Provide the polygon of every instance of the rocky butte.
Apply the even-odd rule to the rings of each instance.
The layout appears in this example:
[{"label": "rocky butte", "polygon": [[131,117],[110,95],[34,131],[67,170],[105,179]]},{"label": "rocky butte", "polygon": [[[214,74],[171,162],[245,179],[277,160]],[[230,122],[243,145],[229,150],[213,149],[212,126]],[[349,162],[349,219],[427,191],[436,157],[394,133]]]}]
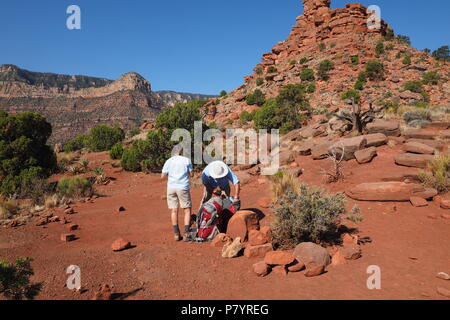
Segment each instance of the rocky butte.
[{"label": "rocky butte", "polygon": [[[373,24],[375,16],[373,12],[360,4],[347,4],[345,8],[330,9],[330,0],[303,0],[304,14],[296,18],[296,23],[287,39],[275,45],[270,52],[263,55],[262,62],[254,68],[254,73],[244,78],[245,84],[232,92],[225,98],[220,99],[219,103],[211,101],[208,105],[208,120],[227,125],[227,120],[238,120],[242,110],[252,111],[258,107],[246,105],[245,98],[256,89],[260,90],[269,98],[277,96],[281,88],[287,84],[306,83],[300,79],[301,71],[306,68],[314,70],[316,75],[314,92],[309,94],[310,105],[316,109],[337,109],[346,105],[341,98],[343,93],[354,87],[360,72],[364,71],[367,63],[373,59],[384,64],[384,78],[376,81],[367,80],[361,94],[368,101],[377,102],[395,99],[399,105],[407,105],[419,102],[424,98],[420,93],[404,90],[405,82],[422,80],[425,73],[435,71],[445,80],[450,70],[448,63],[439,63],[429,54],[416,50],[407,44],[396,41],[384,41],[385,51],[382,55],[377,55],[375,48],[379,42],[385,40],[385,36],[394,32],[385,21],[380,19],[378,26]],[[436,85],[424,85],[424,90],[429,96],[429,106],[444,106],[449,104],[450,83],[442,81]],[[334,63],[334,69],[329,71],[329,80],[319,80],[317,74],[320,63],[328,59]],[[411,63],[405,64],[402,60],[407,56],[411,56]]]},{"label": "rocky butte", "polygon": [[74,76],[46,73],[31,72],[12,65],[1,65],[0,70],[0,109],[11,113],[26,112],[34,112],[42,114],[49,120],[53,127],[52,143],[60,143],[84,133],[97,124],[117,124],[126,129],[138,127],[145,122],[152,122],[157,114],[164,108],[171,106],[175,103],[195,99],[208,99],[212,96],[167,91],[153,92],[150,83],[137,73],[127,73],[114,81],[106,79],[83,76]]}]

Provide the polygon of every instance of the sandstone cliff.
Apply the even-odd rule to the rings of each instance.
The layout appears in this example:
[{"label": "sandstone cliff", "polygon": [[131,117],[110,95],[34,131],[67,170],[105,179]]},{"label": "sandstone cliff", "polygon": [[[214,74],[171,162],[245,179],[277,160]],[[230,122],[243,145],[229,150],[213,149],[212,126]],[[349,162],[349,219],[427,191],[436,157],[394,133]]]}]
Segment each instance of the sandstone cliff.
[{"label": "sandstone cliff", "polygon": [[[343,92],[353,88],[360,72],[365,70],[366,64],[373,59],[383,63],[385,71],[382,81],[367,81],[361,93],[368,101],[376,102],[395,99],[399,105],[406,105],[418,102],[422,99],[421,95],[404,89],[405,82],[422,80],[425,72],[435,71],[445,80],[436,85],[425,85],[424,89],[430,97],[429,105],[435,106],[450,105],[450,84],[444,79],[448,78],[450,69],[448,63],[438,63],[429,55],[398,41],[385,41],[385,34],[394,32],[385,21],[381,20],[378,26],[374,24],[374,15],[366,8],[359,4],[349,4],[344,8],[330,9],[330,0],[303,0],[304,14],[298,17],[292,31],[286,40],[275,45],[270,52],[263,55],[262,62],[254,68],[255,73],[243,78],[246,83],[218,102],[209,102],[208,120],[226,124],[229,119],[237,120],[243,110],[253,111],[256,107],[247,105],[244,98],[258,88],[269,98],[276,96],[282,87],[288,84],[308,83],[300,79],[301,71],[306,68],[316,71],[315,92],[309,94],[311,106],[317,109],[339,108],[345,105],[341,98]],[[334,64],[334,69],[329,72],[329,79],[325,81],[316,78],[320,63],[325,60],[331,60]],[[377,55],[375,48],[380,40],[384,40],[385,51],[382,55]],[[404,56],[411,56],[411,64],[403,64]]]}]

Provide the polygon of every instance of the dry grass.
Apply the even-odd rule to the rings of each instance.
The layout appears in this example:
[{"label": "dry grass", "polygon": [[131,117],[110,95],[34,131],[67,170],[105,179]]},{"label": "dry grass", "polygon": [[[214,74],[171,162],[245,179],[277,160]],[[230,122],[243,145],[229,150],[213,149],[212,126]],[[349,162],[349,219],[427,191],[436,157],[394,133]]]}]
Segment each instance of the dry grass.
[{"label": "dry grass", "polygon": [[15,215],[18,211],[19,209],[18,205],[15,201],[7,200],[0,199],[0,220],[3,220],[8,219]]},{"label": "dry grass", "polygon": [[59,198],[57,194],[52,194],[54,195],[49,195],[45,197],[44,204],[46,209],[49,209],[54,208],[58,206],[60,201],[59,202]]},{"label": "dry grass", "polygon": [[296,194],[300,193],[300,184],[298,179],[294,175],[284,172],[280,171],[270,178],[271,182],[271,190],[275,200],[277,201],[282,200],[285,195],[289,192]]},{"label": "dry grass", "polygon": [[437,155],[434,160],[429,163],[427,170],[419,170],[419,177],[423,184],[427,187],[436,189],[440,193],[444,193],[450,191],[450,156],[442,155]]}]

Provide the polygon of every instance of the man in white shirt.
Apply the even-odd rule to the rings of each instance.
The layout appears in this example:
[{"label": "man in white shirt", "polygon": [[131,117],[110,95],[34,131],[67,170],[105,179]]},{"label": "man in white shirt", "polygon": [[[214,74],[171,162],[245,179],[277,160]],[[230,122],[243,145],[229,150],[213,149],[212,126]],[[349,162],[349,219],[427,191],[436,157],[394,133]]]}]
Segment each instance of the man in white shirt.
[{"label": "man in white shirt", "polygon": [[190,159],[179,155],[177,155],[167,160],[163,168],[161,177],[163,178],[168,177],[167,194],[167,200],[168,206],[171,211],[171,218],[174,234],[174,238],[177,242],[181,240],[180,232],[178,224],[178,208],[181,207],[184,211],[185,215],[184,220],[184,233],[183,240],[187,241],[187,235],[190,231],[191,214],[192,204],[190,192],[190,183],[189,178],[194,176],[192,163]]}]

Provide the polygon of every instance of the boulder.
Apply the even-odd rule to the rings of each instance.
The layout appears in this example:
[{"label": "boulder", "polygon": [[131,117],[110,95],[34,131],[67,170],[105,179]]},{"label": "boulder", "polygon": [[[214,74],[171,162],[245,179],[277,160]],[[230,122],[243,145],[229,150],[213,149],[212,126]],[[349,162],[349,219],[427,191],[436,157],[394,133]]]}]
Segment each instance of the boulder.
[{"label": "boulder", "polygon": [[428,206],[428,202],[423,198],[415,196],[411,196],[410,199],[411,204],[415,207],[424,207]]},{"label": "boulder", "polygon": [[435,157],[431,155],[415,154],[409,153],[403,153],[405,154],[400,154],[395,156],[394,159],[396,164],[399,165],[408,167],[421,168],[426,168],[428,163],[432,161]]},{"label": "boulder", "polygon": [[400,125],[398,121],[390,121],[378,119],[368,124],[366,127],[367,132],[371,134],[380,133],[381,133],[387,136],[392,136],[396,137],[400,136]]},{"label": "boulder", "polygon": [[305,274],[304,273],[305,277],[313,277],[318,276],[324,273],[325,271],[325,266],[323,265],[312,265],[309,267],[307,267]]},{"label": "boulder", "polygon": [[311,150],[311,154],[314,160],[318,160],[325,159],[328,155],[330,146],[334,143],[330,142],[323,142],[312,147]]},{"label": "boulder", "polygon": [[331,153],[335,153],[339,160],[343,155],[343,160],[347,161],[355,158],[355,152],[364,149],[367,145],[367,141],[364,136],[354,137],[350,138],[342,139],[336,143],[329,147],[328,152]]},{"label": "boulder", "polygon": [[290,253],[283,251],[269,251],[266,255],[264,259],[264,262],[269,265],[289,265],[293,263],[295,259],[294,258],[291,253]]},{"label": "boulder", "polygon": [[260,231],[264,236],[267,242],[268,243],[272,242],[272,236],[271,227],[269,226],[264,226],[260,228]]},{"label": "boulder", "polygon": [[365,149],[356,151],[355,153],[355,157],[358,163],[361,164],[367,163],[371,162],[373,158],[377,155],[377,151],[376,147],[372,147]]},{"label": "boulder", "polygon": [[250,245],[255,246],[266,244],[268,242],[265,236],[261,231],[257,230],[250,230],[248,234],[248,241]]},{"label": "boulder", "polygon": [[385,134],[379,133],[374,133],[376,134],[372,134],[361,136],[364,137],[366,139],[367,143],[366,147],[378,147],[384,145],[386,145],[388,142],[388,138]]},{"label": "boulder", "polygon": [[281,151],[279,154],[279,162],[281,166],[290,164],[291,163],[295,161],[295,154],[293,151],[289,150],[284,150],[286,151]]},{"label": "boulder", "polygon": [[411,196],[419,196],[427,191],[423,186],[419,184],[398,182],[377,182],[373,183],[365,183],[354,186],[345,192],[351,199],[362,201],[410,201]]},{"label": "boulder", "polygon": [[442,130],[441,132],[440,130],[439,137],[442,139],[446,140],[450,139],[450,130]]},{"label": "boulder", "polygon": [[407,142],[404,146],[404,151],[411,153],[419,154],[423,154],[432,155],[435,153],[435,149],[427,145],[417,142]]},{"label": "boulder", "polygon": [[425,139],[432,140],[435,138],[436,134],[434,131],[425,129],[407,129],[409,130],[404,130],[406,131],[402,134],[408,139]]},{"label": "boulder", "polygon": [[409,143],[410,142],[415,142],[419,143],[424,144],[434,149],[442,150],[443,146],[444,148],[444,144],[442,141],[426,139],[422,139],[412,138],[413,139],[409,139],[405,142]]},{"label": "boulder", "polygon": [[248,258],[264,258],[268,252],[273,251],[273,248],[271,243],[267,243],[267,244],[252,246],[254,245],[247,245],[244,251],[244,256]]},{"label": "boulder", "polygon": [[303,156],[307,156],[311,155],[311,151],[314,146],[314,142],[311,140],[307,140],[309,141],[304,141],[296,143],[292,148],[292,151],[296,152],[299,155]]},{"label": "boulder", "polygon": [[270,266],[268,266],[264,261],[260,261],[262,262],[255,263],[252,267],[253,272],[257,274],[258,277],[264,277],[270,273]]},{"label": "boulder", "polygon": [[287,266],[289,272],[299,272],[305,269],[305,265],[303,263],[295,261],[294,264]]},{"label": "boulder", "polygon": [[393,172],[387,173],[387,174],[383,176],[381,180],[384,181],[388,182],[397,181],[402,182],[406,179],[408,179],[416,181],[420,181],[419,176],[419,170],[414,168],[403,167],[399,167]]},{"label": "boulder", "polygon": [[251,211],[239,211],[232,216],[228,223],[227,230],[227,234],[231,239],[240,238],[244,241],[247,239],[248,232],[251,230],[259,230],[259,221],[258,216],[255,212]]},{"label": "boulder", "polygon": [[424,199],[430,200],[437,195],[438,195],[438,191],[436,189],[432,188],[425,188],[425,190],[419,192],[415,192],[414,195],[414,196],[423,198]]},{"label": "boulder", "polygon": [[278,265],[274,267],[273,266],[272,271],[275,275],[276,274],[283,276],[287,276],[288,273],[285,265]]},{"label": "boulder", "polygon": [[234,258],[238,256],[242,249],[241,238],[237,237],[238,238],[235,238],[233,242],[224,246],[222,252],[222,257],[225,258]]},{"label": "boulder", "polygon": [[327,267],[331,262],[330,257],[326,249],[321,246],[314,243],[308,242],[304,242],[297,245],[294,251],[293,255],[296,260],[300,263],[304,264],[308,269],[312,266],[318,266],[316,265]]},{"label": "boulder", "polygon": [[356,246],[354,247],[347,247],[339,248],[339,250],[344,258],[344,259],[349,260],[356,260],[360,258],[362,253],[360,248],[358,247],[360,246]]},{"label": "boulder", "polygon": [[75,234],[63,234],[60,236],[61,240],[61,241],[66,242],[70,242],[75,240],[76,238]]},{"label": "boulder", "polygon": [[123,238],[120,238],[113,242],[113,243],[111,246],[112,250],[116,252],[125,250],[131,247],[131,242]]},{"label": "boulder", "polygon": [[223,248],[224,245],[228,244],[232,241],[230,237],[223,233],[220,233],[213,239],[210,245],[213,247],[219,248]]}]

